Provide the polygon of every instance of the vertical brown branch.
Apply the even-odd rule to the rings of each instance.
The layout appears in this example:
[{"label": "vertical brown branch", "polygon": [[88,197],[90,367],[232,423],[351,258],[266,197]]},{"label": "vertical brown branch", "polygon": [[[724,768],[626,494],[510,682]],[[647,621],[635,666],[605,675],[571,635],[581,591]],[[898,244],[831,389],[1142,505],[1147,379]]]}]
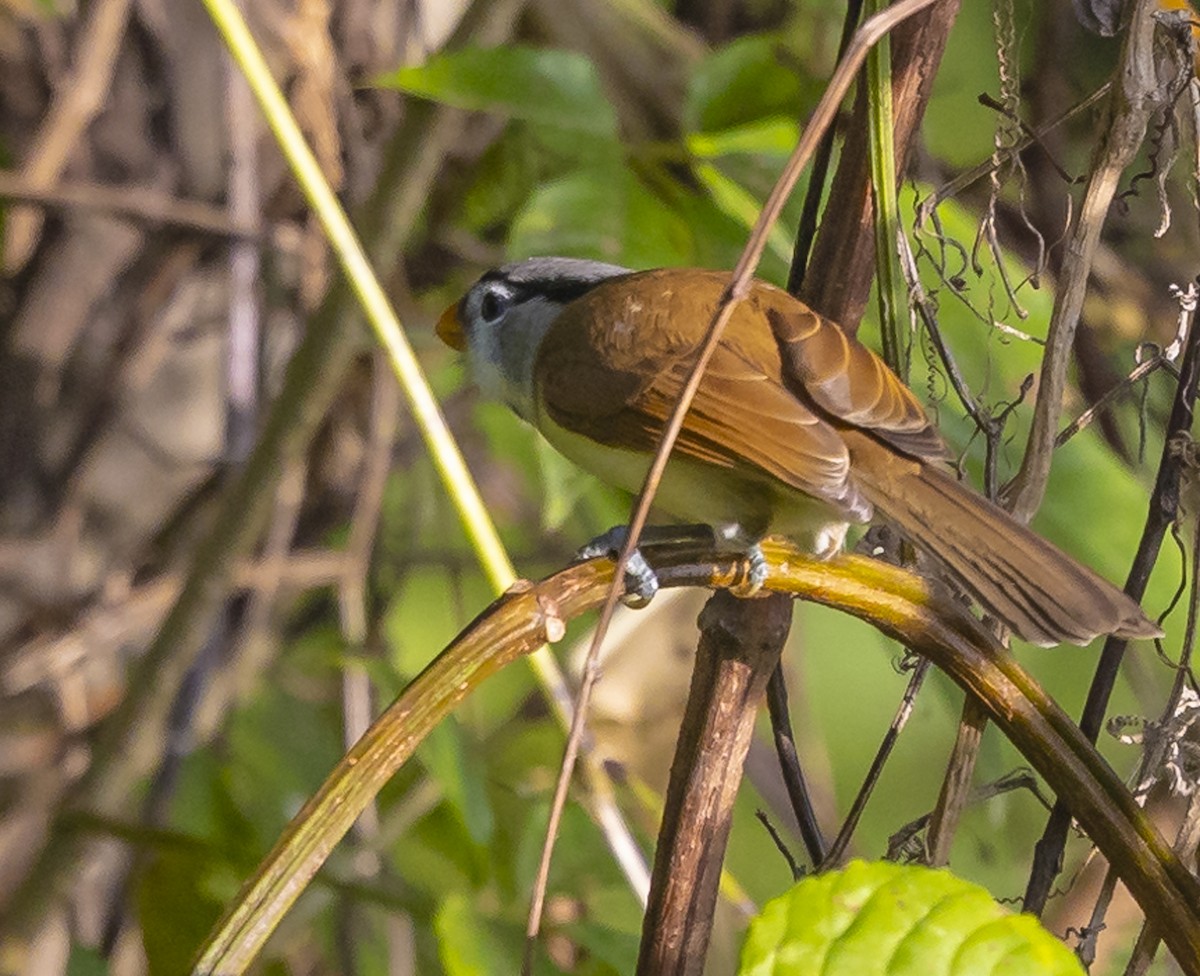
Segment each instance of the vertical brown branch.
[{"label": "vertical brown branch", "polygon": [[[873,198],[871,194],[865,88],[861,85],[822,225],[799,298],[840,323],[853,334],[867,304],[874,269]],[[944,0],[905,22],[891,36],[893,101],[895,117],[896,172],[902,176],[915,133],[924,113],[950,30],[959,10],[959,0]],[[958,816],[939,818],[938,847],[947,848]],[[969,787],[971,763],[964,767],[964,790]],[[854,803],[859,814],[866,800],[863,794]],[[948,809],[956,804],[939,802],[939,809]]]},{"label": "vertical brown branch", "polygon": [[972,781],[983,733],[988,723],[988,713],[978,701],[968,696],[964,701],[956,737],[936,804],[931,815],[926,834],[925,863],[932,867],[943,867],[949,863],[950,850],[963,812],[969,799]]},{"label": "vertical brown branch", "polygon": [[733,808],[758,709],[790,628],[793,601],[780,593],[753,600],[739,599],[722,590],[713,595],[700,615],[701,637],[686,710],[669,783],[638,962],[638,976],[666,974],[701,974],[704,968]]},{"label": "vertical brown branch", "polygon": [[1156,72],[1154,46],[1156,1],[1140,0],[1135,4],[1112,91],[1111,120],[1104,134],[1088,183],[1078,220],[1067,243],[1046,342],[1030,434],[1020,471],[1003,493],[1006,506],[1020,520],[1027,523],[1039,508],[1046,489],[1076,332],[1101,231],[1120,178],[1140,148],[1151,115],[1161,103],[1162,93]]},{"label": "vertical brown branch", "polygon": [[[827,206],[800,296],[806,303],[854,333],[866,307],[874,271],[873,200],[870,186],[866,100],[864,89],[860,86]],[[958,13],[961,0],[943,0],[898,26],[891,34],[892,76],[897,174],[903,174],[914,135],[921,122],[952,24]]]}]

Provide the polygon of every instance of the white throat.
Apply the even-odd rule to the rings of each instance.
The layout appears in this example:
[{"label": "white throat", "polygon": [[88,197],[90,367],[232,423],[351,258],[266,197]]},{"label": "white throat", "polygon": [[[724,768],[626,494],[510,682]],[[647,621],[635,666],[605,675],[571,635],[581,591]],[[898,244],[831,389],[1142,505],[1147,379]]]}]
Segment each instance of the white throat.
[{"label": "white throat", "polygon": [[561,305],[539,296],[523,301],[498,328],[476,327],[469,336],[468,365],[473,379],[485,397],[502,401],[527,422],[534,423],[536,414],[533,383],[533,368],[542,339],[562,309]]}]

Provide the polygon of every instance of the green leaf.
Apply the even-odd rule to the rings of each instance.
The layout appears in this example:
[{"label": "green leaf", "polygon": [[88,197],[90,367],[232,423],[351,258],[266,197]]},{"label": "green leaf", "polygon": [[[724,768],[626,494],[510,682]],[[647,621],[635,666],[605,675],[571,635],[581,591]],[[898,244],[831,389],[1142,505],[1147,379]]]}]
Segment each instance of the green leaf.
[{"label": "green leaf", "polygon": [[[702,163],[695,166],[696,175],[708,190],[719,209],[742,224],[748,232],[756,223],[761,203],[740,185],[723,174],[714,164]],[[778,222],[768,234],[768,248],[778,259],[786,261],[790,257],[792,249],[789,234]]]},{"label": "green leaf", "polygon": [[103,955],[96,949],[73,943],[71,948],[66,970],[66,976],[109,976],[109,966]]},{"label": "green leaf", "polygon": [[689,133],[686,138],[687,150],[694,156],[709,159],[732,154],[757,154],[777,156],[785,158],[789,155],[799,138],[799,125],[792,119],[785,117],[772,117],[715,132],[699,132]]},{"label": "green leaf", "polygon": [[537,254],[564,254],[613,262],[636,268],[691,264],[696,249],[691,229],[677,211],[623,167],[599,166],[579,171],[544,186],[534,193],[511,227],[508,251],[513,260]]},{"label": "green leaf", "polygon": [[150,975],[188,972],[194,954],[221,913],[221,906],[206,895],[200,884],[205,872],[195,856],[170,850],[157,851],[139,875],[136,895],[139,922]]},{"label": "green leaf", "polygon": [[614,262],[620,260],[624,225],[624,203],[609,173],[595,171],[582,171],[548,183],[536,191],[515,218],[511,227],[508,244],[508,254],[513,260],[539,254],[562,254]]},{"label": "green leaf", "polygon": [[[228,788],[230,801],[243,813],[245,823],[255,825],[257,833],[252,842],[257,846],[267,846],[332,768],[343,751],[339,728],[329,721],[322,708],[293,695],[275,683],[263,682],[257,693],[232,718],[228,725],[226,740],[230,754],[238,758],[223,776],[222,789]],[[227,826],[232,822],[230,814],[225,813],[219,827]]]},{"label": "green leaf", "polygon": [[486,920],[482,918],[465,895],[456,893],[448,896],[441,906],[434,920],[434,927],[438,942],[440,959],[447,976],[487,976],[491,974],[508,974],[520,970],[520,960],[504,950],[512,945],[501,941]]},{"label": "green leaf", "polygon": [[496,825],[485,788],[485,771],[477,750],[472,748],[459,724],[453,717],[449,717],[434,728],[418,750],[418,756],[442,787],[447,799],[459,815],[471,838],[477,844],[487,844]]},{"label": "green leaf", "polygon": [[693,73],[684,109],[685,126],[690,130],[714,131],[744,124],[755,119],[775,115],[799,117],[805,114],[797,108],[815,102],[815,88],[810,99],[804,96],[802,80],[796,70],[780,56],[787,50],[777,34],[766,34],[742,38],[727,45],[702,62]]},{"label": "green leaf", "polygon": [[993,900],[986,890],[944,871],[915,866],[854,861],[843,870],[805,878],[784,895],[767,904],[751,925],[743,949],[739,976],[871,976],[992,976],[1021,973],[1031,976],[1081,976],[1084,971],[1076,957],[1031,916],[1014,916]]},{"label": "green leaf", "polygon": [[468,48],[439,55],[421,66],[401,68],[377,79],[375,83],[464,109],[495,112],[526,121],[595,134],[616,137],[616,115],[605,96],[596,71],[586,58],[574,52],[517,46],[495,48]]},{"label": "green leaf", "polygon": [[398,585],[383,617],[383,634],[391,665],[399,675],[409,678],[421,671],[453,638],[466,619],[463,608],[486,605],[487,600],[474,585],[466,588],[467,578],[451,569],[432,566],[405,575]]},{"label": "green leaf", "polygon": [[462,202],[462,215],[467,224],[478,232],[506,225],[512,214],[527,198],[532,188],[537,182],[544,165],[538,157],[539,149],[527,126],[510,126],[502,136],[493,143],[477,163],[473,181]]}]

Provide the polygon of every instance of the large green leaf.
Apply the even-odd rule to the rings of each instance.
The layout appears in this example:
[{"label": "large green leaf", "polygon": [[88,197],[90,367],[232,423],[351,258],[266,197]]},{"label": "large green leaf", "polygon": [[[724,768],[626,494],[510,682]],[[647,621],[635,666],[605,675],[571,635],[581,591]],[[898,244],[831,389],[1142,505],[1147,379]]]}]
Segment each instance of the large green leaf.
[{"label": "large green leaf", "polygon": [[469,48],[439,55],[421,66],[401,68],[376,80],[378,84],[464,109],[496,112],[526,121],[605,136],[616,136],[616,115],[605,96],[596,71],[587,58],[573,52],[517,46],[497,48]]},{"label": "large green leaf", "polygon": [[1033,976],[1080,976],[1084,971],[1076,957],[1031,916],[1015,916],[994,901],[986,890],[944,871],[915,866],[854,861],[843,870],[809,877],[769,904],[751,924],[743,950],[740,976],[872,976],[995,976],[1018,973]]},{"label": "large green leaf", "polygon": [[623,264],[635,268],[691,264],[695,247],[691,230],[679,214],[628,170],[620,167],[599,166],[579,171],[539,188],[513,222],[507,250],[513,259],[540,254],[566,254]]},{"label": "large green leaf", "polygon": [[695,69],[689,86],[684,111],[685,123],[689,130],[714,131],[744,124],[751,120],[774,116],[796,117],[805,114],[796,108],[816,101],[816,88],[804,93],[803,81],[778,34],[764,34],[737,39],[710,56]]}]

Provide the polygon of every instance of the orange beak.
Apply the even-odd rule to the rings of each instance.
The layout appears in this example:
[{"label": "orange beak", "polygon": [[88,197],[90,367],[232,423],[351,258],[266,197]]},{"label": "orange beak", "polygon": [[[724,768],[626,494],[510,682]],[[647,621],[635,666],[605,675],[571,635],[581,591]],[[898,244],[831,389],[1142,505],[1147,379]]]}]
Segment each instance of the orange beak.
[{"label": "orange beak", "polygon": [[467,344],[464,330],[458,316],[458,303],[448,306],[438,320],[435,331],[438,337],[450,347],[460,352],[465,350]]}]

